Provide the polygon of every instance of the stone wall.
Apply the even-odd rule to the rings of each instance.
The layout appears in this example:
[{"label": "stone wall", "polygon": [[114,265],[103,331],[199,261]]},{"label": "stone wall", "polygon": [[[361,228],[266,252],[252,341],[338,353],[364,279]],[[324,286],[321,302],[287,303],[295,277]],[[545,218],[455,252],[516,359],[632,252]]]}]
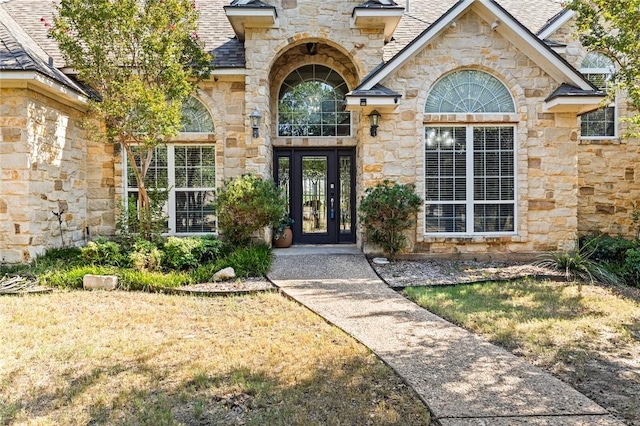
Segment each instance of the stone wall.
[{"label": "stone wall", "polygon": [[[7,263],[28,262],[49,247],[67,246],[75,246],[84,243],[87,223],[87,151],[81,126],[82,112],[33,90],[25,89],[2,89],[0,99],[0,126],[2,130],[0,142],[0,262]],[[62,236],[59,222],[53,212],[61,214]]]},{"label": "stone wall", "polygon": [[[378,136],[374,139],[365,134],[361,149],[363,161],[360,178],[366,187],[386,178],[405,183],[415,183],[418,194],[424,195],[424,126],[428,124],[502,123],[515,125],[517,150],[517,234],[512,236],[456,238],[427,237],[423,235],[424,221],[421,210],[415,232],[414,251],[434,253],[520,253],[572,248],[577,234],[577,119],[575,114],[554,114],[542,112],[543,101],[559,84],[476,14],[472,10],[458,20],[455,27],[451,27],[382,84],[404,95],[395,113],[382,115]],[[422,113],[429,90],[438,79],[449,72],[460,69],[477,69],[487,72],[502,81],[512,94],[516,105],[516,114],[475,116],[459,115],[431,115]]]},{"label": "stone wall", "polygon": [[[634,205],[640,208],[640,138],[628,138],[628,130],[624,122],[618,122],[618,138],[598,140],[579,140],[578,151],[578,168],[579,182],[578,205],[578,230],[580,235],[602,233],[633,238],[639,235],[640,223],[633,223],[632,216]],[[571,20],[550,37],[554,41],[568,45],[563,57],[578,70],[587,51],[574,39],[574,21]],[[634,113],[628,109],[627,102],[624,93],[619,93],[615,101],[617,117],[624,117]]]}]

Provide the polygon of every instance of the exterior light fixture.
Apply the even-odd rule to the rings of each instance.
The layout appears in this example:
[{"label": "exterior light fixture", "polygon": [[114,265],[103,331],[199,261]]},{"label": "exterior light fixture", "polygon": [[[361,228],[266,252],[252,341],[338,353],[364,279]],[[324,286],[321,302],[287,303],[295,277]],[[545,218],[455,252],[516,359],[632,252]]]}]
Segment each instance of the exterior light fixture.
[{"label": "exterior light fixture", "polygon": [[370,133],[372,137],[378,136],[377,135],[377,128],[379,127],[380,117],[381,117],[377,110],[373,110],[370,114],[369,116],[370,122]]},{"label": "exterior light fixture", "polygon": [[367,104],[367,99],[365,98],[360,98],[360,106],[366,106]]},{"label": "exterior light fixture", "polygon": [[250,118],[251,126],[253,130],[253,137],[255,138],[259,137],[259,130],[260,122],[262,117],[260,113],[256,107],[249,117]]}]

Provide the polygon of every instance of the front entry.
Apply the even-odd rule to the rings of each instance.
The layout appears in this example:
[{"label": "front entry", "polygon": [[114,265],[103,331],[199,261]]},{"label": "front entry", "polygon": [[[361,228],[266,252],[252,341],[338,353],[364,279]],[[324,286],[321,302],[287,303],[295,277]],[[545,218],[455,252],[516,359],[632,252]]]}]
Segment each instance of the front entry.
[{"label": "front entry", "polygon": [[293,243],[317,244],[355,243],[355,180],[354,176],[355,166],[355,152],[354,148],[344,149],[315,149],[311,150],[299,149],[276,149],[275,155],[274,179],[283,190],[288,200],[289,213],[294,221],[293,227]]}]

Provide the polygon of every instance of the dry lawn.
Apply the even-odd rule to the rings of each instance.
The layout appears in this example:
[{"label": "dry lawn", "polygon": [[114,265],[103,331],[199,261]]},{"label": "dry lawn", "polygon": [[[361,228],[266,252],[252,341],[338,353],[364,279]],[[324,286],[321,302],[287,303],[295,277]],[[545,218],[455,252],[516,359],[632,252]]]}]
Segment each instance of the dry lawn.
[{"label": "dry lawn", "polygon": [[446,287],[405,288],[405,294],[427,309],[468,329],[483,335],[490,341],[501,345],[534,364],[553,373],[631,425],[640,426],[640,303],[636,293],[628,291],[626,298],[612,289],[593,285],[578,285],[574,283],[540,282],[525,279],[513,282],[498,282]]},{"label": "dry lawn", "polygon": [[429,424],[429,416],[424,405],[411,390],[367,349],[304,308],[274,293],[240,297],[200,298],[140,293],[75,291],[17,297],[0,296],[0,424],[23,425],[84,425],[88,424],[131,425],[339,425]]}]

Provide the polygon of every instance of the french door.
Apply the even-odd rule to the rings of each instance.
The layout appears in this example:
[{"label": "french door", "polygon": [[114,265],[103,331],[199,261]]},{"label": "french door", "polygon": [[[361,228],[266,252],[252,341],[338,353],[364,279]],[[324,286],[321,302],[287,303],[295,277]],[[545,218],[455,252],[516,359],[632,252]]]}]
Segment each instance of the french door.
[{"label": "french door", "polygon": [[274,179],[283,190],[288,201],[289,212],[294,221],[293,227],[294,243],[319,244],[355,243],[355,154],[354,149],[323,149],[319,150],[289,149],[277,149],[275,153]]}]

